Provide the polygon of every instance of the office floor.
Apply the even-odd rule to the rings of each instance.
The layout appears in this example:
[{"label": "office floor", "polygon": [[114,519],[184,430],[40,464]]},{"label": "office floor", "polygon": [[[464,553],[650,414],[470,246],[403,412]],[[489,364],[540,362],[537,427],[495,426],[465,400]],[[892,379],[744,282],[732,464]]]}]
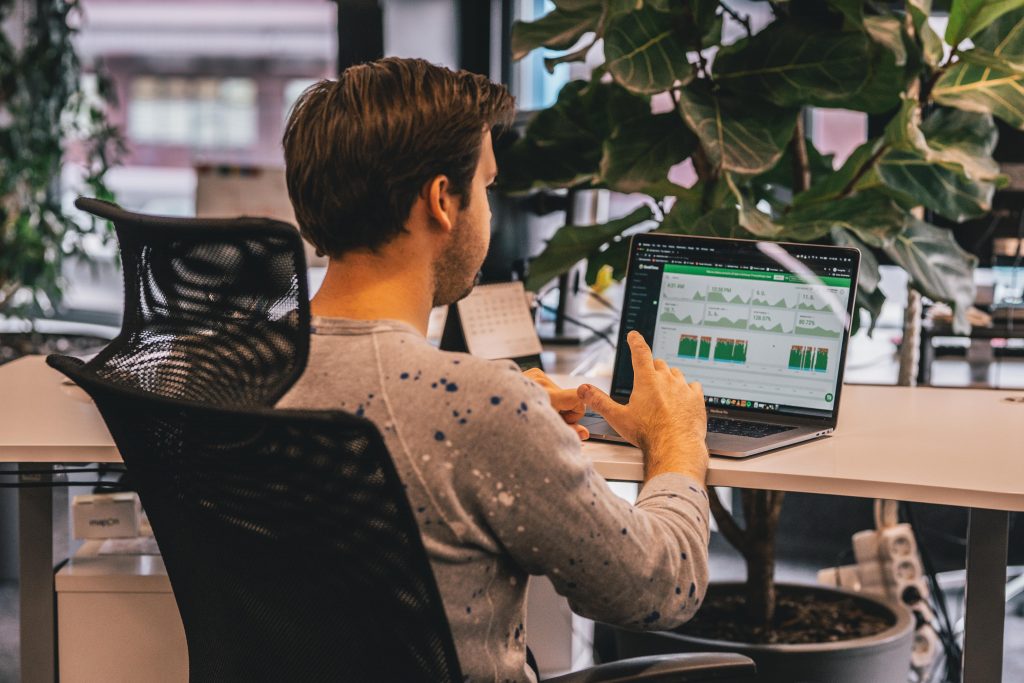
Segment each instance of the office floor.
[{"label": "office floor", "polygon": [[[18,631],[18,597],[16,582],[0,582],[0,683],[15,683],[19,680]],[[1008,615],[1007,619],[1003,677],[1004,681],[1024,681],[1024,617]],[[735,580],[744,578],[744,571],[742,558],[717,535],[712,543],[711,562],[711,574],[718,580]],[[783,561],[778,568],[778,578],[782,581],[813,582],[818,568],[802,564],[795,564]]]}]

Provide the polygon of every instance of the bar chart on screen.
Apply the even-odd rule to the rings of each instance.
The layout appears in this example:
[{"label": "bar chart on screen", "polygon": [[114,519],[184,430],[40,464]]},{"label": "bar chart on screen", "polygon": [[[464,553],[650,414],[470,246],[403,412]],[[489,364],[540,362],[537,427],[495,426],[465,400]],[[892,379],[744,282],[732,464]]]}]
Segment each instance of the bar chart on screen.
[{"label": "bar chart on screen", "polygon": [[839,351],[845,324],[845,309],[836,314],[849,291],[833,283],[807,283],[794,276],[743,271],[730,278],[730,270],[692,267],[676,273],[668,266],[662,278],[653,346],[655,356],[682,370],[689,380],[701,380],[708,395],[744,397],[755,395],[762,401],[829,409],[835,385]]}]

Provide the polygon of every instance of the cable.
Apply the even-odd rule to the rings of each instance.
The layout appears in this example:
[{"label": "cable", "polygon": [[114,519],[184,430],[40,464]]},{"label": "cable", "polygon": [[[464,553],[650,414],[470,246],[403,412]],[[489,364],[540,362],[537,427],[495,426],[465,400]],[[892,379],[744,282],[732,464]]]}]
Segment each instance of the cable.
[{"label": "cable", "polygon": [[618,316],[621,312],[612,302],[602,295],[593,290],[594,289],[587,288],[585,292],[596,300],[596,301],[612,311]]},{"label": "cable", "polygon": [[[562,313],[562,316],[566,321],[592,332],[615,349],[615,343],[609,338],[607,334],[589,325]],[[538,305],[543,309],[558,316],[558,311],[553,307],[549,306],[538,301]]]},{"label": "cable", "polygon": [[902,506],[920,553],[924,569],[928,579],[940,627],[938,635],[946,653],[946,669],[947,679],[953,683],[959,683],[961,671],[962,652],[956,638],[946,604],[945,595],[939,584],[936,573],[927,549],[923,544],[914,519],[911,504],[907,502],[902,502]]}]

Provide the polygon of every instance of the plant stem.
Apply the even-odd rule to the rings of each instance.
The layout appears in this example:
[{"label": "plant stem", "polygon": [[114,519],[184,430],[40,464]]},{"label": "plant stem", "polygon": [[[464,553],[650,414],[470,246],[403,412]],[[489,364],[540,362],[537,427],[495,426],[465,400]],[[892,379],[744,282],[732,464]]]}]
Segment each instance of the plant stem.
[{"label": "plant stem", "polygon": [[844,188],[836,199],[842,199],[851,195],[857,184],[888,150],[888,143],[882,143],[879,148],[859,170]]},{"label": "plant stem", "polygon": [[746,537],[744,531],[738,524],[735,519],[726,509],[720,499],[716,488],[709,486],[709,503],[711,511],[720,531],[730,543],[742,553],[742,549],[746,544]]},{"label": "plant stem", "polygon": [[811,177],[808,154],[804,132],[803,110],[798,115],[790,145],[792,152],[793,191],[794,195],[801,193],[809,189],[811,182]]},{"label": "plant stem", "polygon": [[739,548],[744,557],[747,570],[747,614],[751,623],[764,629],[770,628],[776,606],[776,594],[774,579],[776,534],[784,497],[783,492],[743,489],[741,493],[746,523],[745,541]]}]

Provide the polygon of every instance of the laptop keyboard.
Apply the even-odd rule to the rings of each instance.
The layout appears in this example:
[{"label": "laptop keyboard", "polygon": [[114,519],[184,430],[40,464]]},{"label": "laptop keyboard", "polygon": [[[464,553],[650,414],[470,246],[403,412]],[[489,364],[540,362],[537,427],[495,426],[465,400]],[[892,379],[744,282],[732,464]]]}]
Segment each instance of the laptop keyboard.
[{"label": "laptop keyboard", "polygon": [[754,438],[761,438],[792,430],[794,427],[735,420],[724,418],[709,418],[708,423],[708,431],[710,432]]},{"label": "laptop keyboard", "polygon": [[[760,423],[723,418],[709,418],[707,427],[709,432],[753,438],[761,438],[777,434],[795,429],[795,427]],[[587,427],[596,427],[603,433],[614,433],[601,416],[596,413],[587,412],[585,417],[580,420],[580,424]]]}]

